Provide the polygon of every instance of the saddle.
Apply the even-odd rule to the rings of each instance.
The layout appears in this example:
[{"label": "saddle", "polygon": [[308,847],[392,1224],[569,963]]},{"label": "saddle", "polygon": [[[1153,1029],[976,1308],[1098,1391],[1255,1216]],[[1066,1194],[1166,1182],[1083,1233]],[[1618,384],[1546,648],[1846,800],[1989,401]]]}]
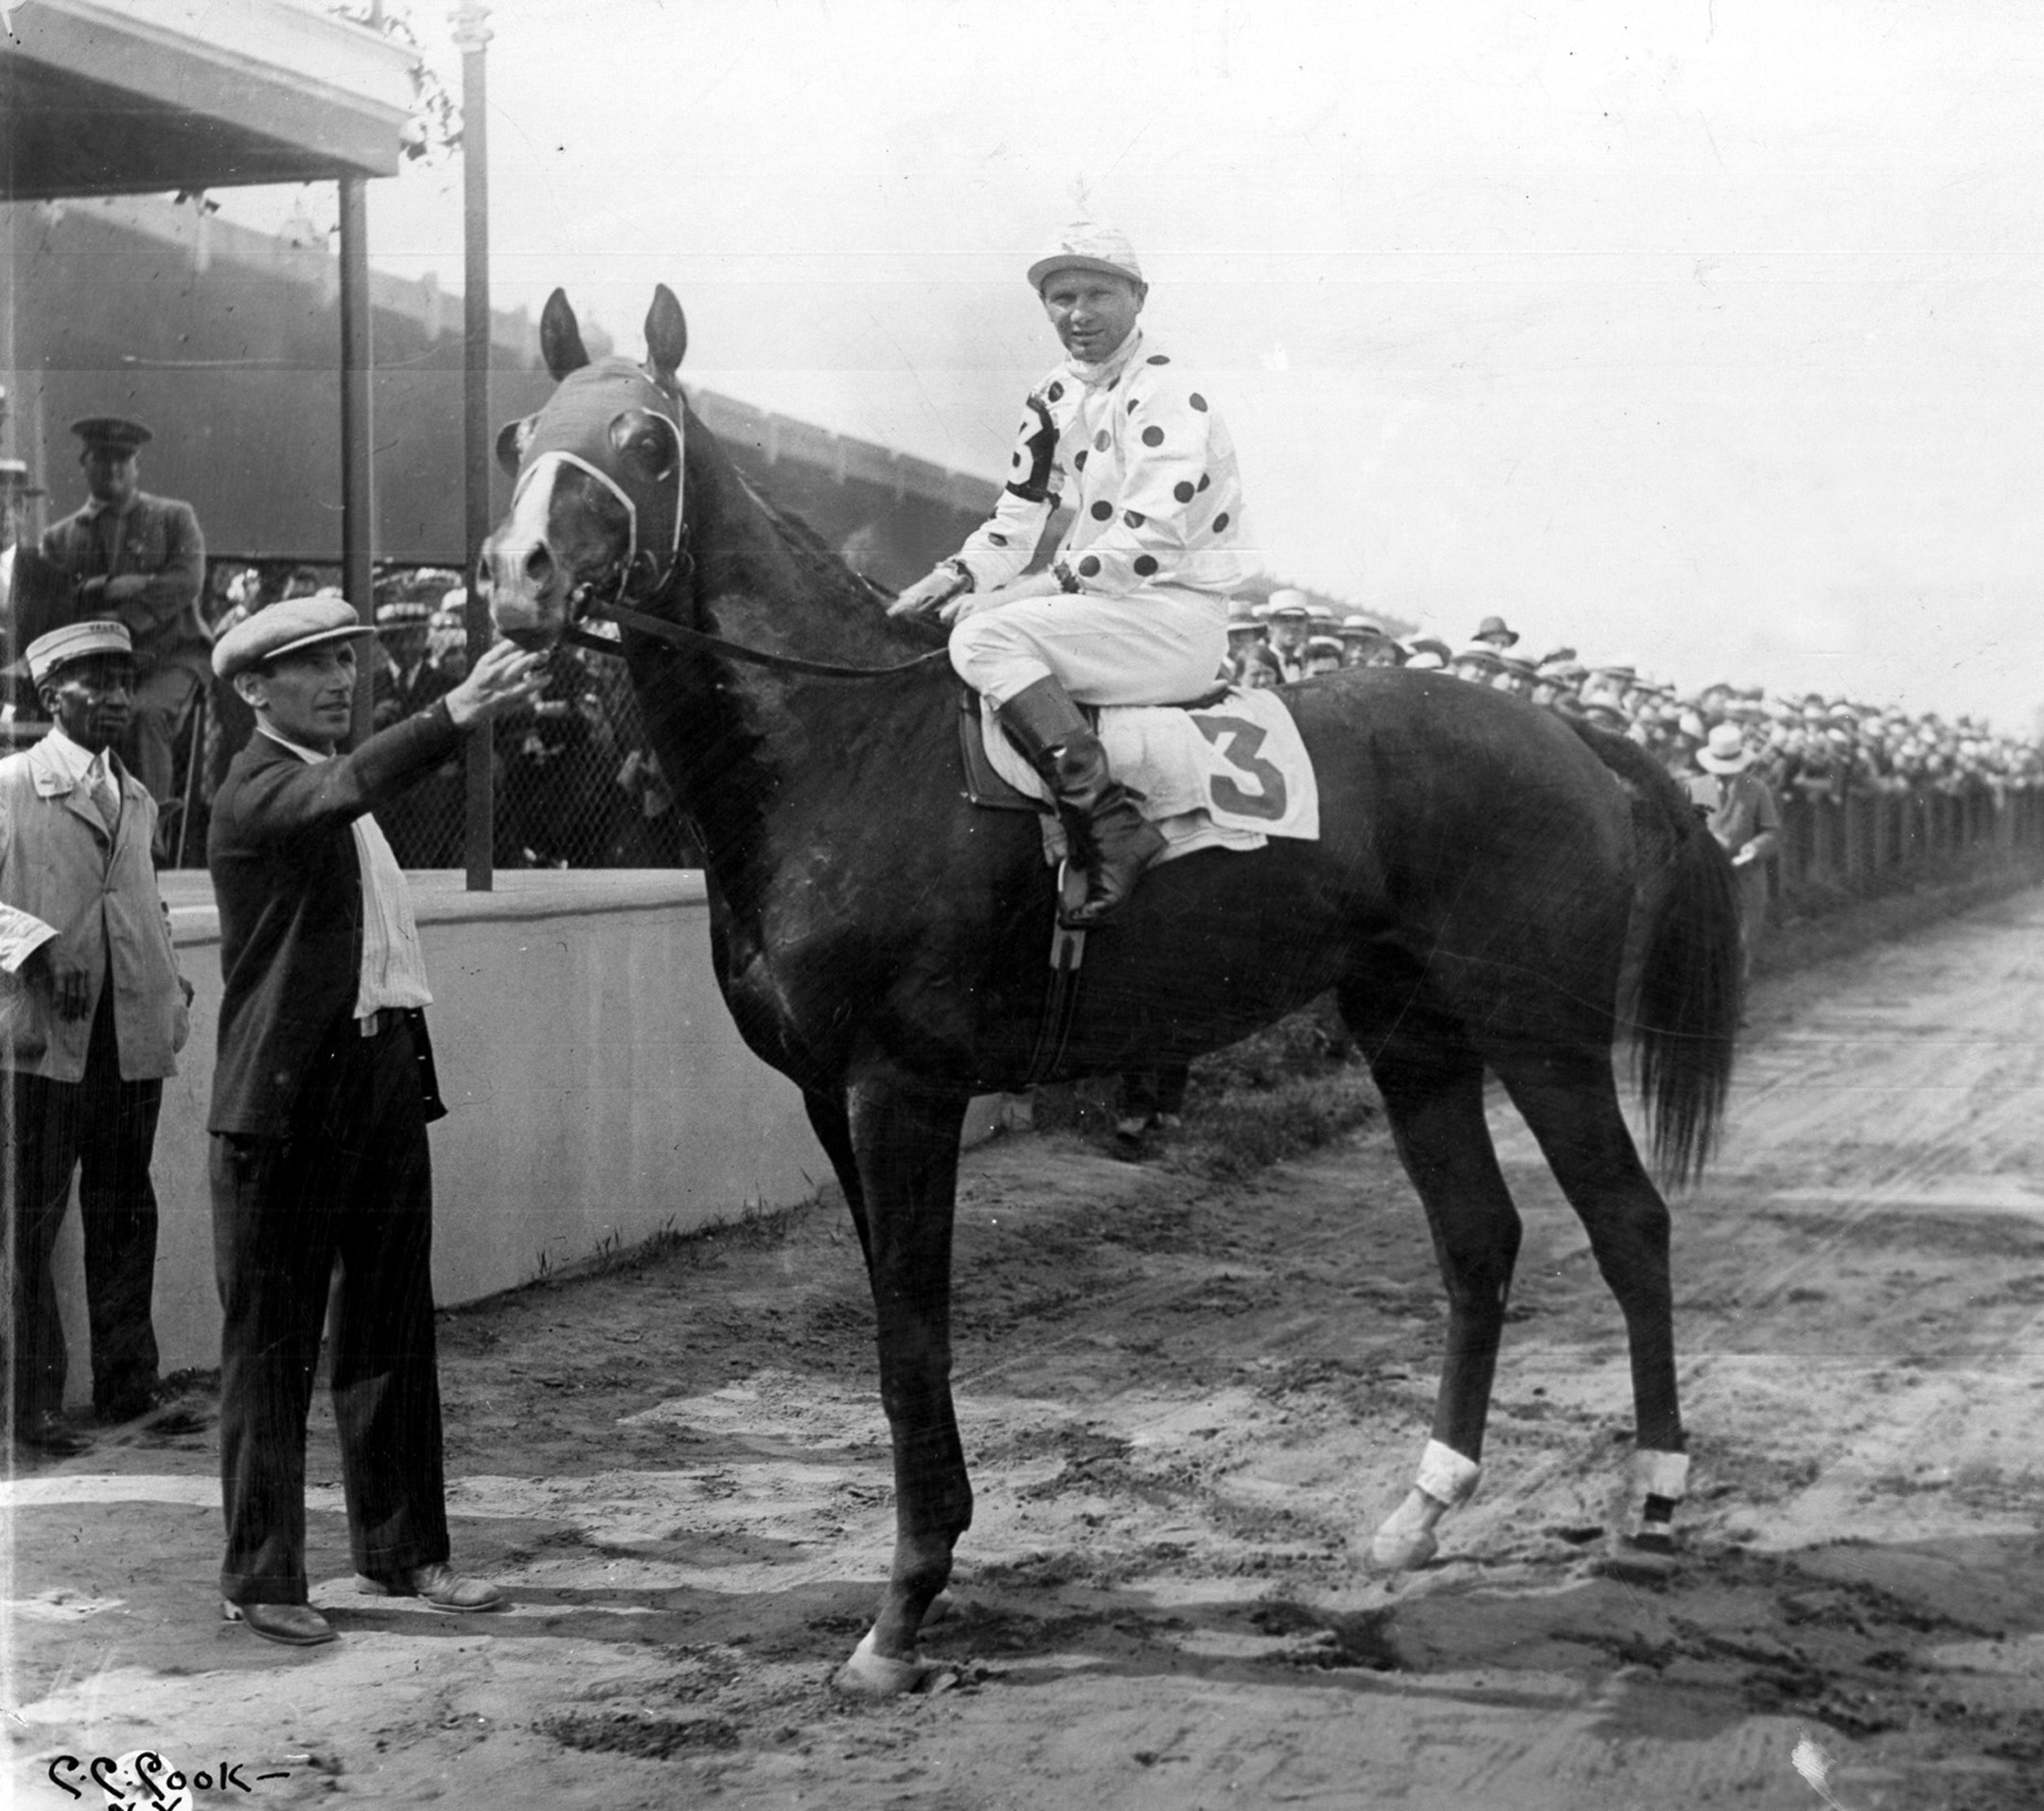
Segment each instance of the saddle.
[{"label": "saddle", "polygon": [[[1082,707],[1100,734],[1115,777],[1137,796],[1140,810],[1167,837],[1162,862],[1202,848],[1260,849],[1273,836],[1318,839],[1317,788],[1309,756],[1290,712],[1275,691],[1224,688],[1181,706]],[[1065,853],[1063,827],[1040,780],[1004,733],[992,708],[973,688],[960,687],[960,741],[967,800],[983,809],[1031,812],[1043,818],[1048,858],[1054,862]]]}]

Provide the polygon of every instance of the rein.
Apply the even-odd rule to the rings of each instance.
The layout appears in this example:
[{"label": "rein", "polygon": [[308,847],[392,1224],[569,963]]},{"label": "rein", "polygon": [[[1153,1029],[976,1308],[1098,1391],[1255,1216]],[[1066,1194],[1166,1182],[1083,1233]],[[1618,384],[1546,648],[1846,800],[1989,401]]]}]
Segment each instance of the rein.
[{"label": "rein", "polygon": [[[856,667],[805,659],[751,648],[612,602],[588,605],[582,615],[617,623],[619,626],[678,646],[714,650],[734,659],[770,669],[837,679],[873,679],[910,672],[949,655],[943,646],[897,664],[878,667]],[[614,656],[623,652],[617,643],[571,625],[562,638],[579,647]]]}]

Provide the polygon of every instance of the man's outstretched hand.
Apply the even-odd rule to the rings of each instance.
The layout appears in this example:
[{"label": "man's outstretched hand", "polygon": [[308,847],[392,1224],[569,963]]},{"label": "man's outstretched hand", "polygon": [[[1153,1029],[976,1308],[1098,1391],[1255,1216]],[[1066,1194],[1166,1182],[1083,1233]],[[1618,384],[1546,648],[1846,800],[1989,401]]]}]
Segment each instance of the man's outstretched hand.
[{"label": "man's outstretched hand", "polygon": [[543,653],[524,651],[508,640],[502,638],[480,657],[468,674],[444,699],[454,727],[465,730],[476,724],[489,722],[535,697],[544,681]]}]

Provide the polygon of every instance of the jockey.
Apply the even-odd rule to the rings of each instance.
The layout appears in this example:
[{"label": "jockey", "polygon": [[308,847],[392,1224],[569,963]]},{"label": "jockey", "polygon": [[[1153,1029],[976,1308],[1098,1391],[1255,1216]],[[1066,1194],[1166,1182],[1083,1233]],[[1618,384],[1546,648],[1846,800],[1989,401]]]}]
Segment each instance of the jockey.
[{"label": "jockey", "polygon": [[[959,551],[898,597],[894,613],[934,610],[952,625],[949,653],[958,674],[994,703],[1004,728],[1049,785],[1088,877],[1086,899],[1065,916],[1074,928],[1101,924],[1120,907],[1164,840],[1110,774],[1101,742],[1076,706],[1180,703],[1210,692],[1225,657],[1229,597],[1255,570],[1243,552],[1242,489],[1231,439],[1202,386],[1137,325],[1148,289],[1128,238],[1109,226],[1075,222],[1027,273],[1068,356],[1028,396],[1009,481],[990,519]],[[1024,577],[1047,522],[1066,500],[1076,512],[1049,571]]]}]

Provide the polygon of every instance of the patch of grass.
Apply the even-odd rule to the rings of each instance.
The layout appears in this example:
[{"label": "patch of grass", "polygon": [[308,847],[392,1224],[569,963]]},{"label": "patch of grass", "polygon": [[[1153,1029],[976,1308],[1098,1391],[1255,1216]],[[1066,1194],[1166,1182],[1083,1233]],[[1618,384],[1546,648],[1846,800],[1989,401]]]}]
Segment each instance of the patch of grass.
[{"label": "patch of grass", "polygon": [[1923,874],[1883,895],[1865,899],[1832,884],[1809,882],[1775,907],[1777,916],[1761,941],[1754,963],[1758,977],[1789,973],[1852,955],[1873,945],[1897,941],[1935,923],[2036,886],[2044,874],[2033,856],[1987,852],[1932,875]]},{"label": "patch of grass", "polygon": [[1170,1167],[1215,1181],[1241,1179],[1274,1163],[1310,1153],[1376,1120],[1382,1110],[1367,1072],[1358,1064],[1321,1075],[1286,1078],[1264,1088],[1232,1085],[1217,1089],[1195,1109],[1190,1090],[1183,1136],[1165,1152]]},{"label": "patch of grass", "polygon": [[[1180,1127],[1154,1142],[1168,1168],[1211,1180],[1238,1180],[1274,1163],[1309,1153],[1376,1119],[1382,1112],[1376,1090],[1329,995],[1225,1048],[1197,1059],[1190,1067]],[[1033,1123],[1039,1132],[1068,1132],[1106,1148],[1112,1148],[1120,1098],[1120,1078],[1108,1077],[1036,1090]]]},{"label": "patch of grass", "polygon": [[590,1256],[568,1264],[554,1264],[543,1250],[538,1256],[534,1275],[523,1284],[468,1303],[439,1309],[436,1317],[443,1323],[492,1308],[521,1295],[550,1290],[567,1282],[630,1274],[677,1264],[706,1269],[718,1266],[726,1251],[769,1249],[784,1243],[805,1219],[825,1206],[842,1203],[834,1184],[807,1200],[772,1209],[760,1203],[740,1210],[737,1215],[691,1229],[679,1229],[673,1220],[644,1240],[626,1246],[615,1232],[607,1232]]}]

